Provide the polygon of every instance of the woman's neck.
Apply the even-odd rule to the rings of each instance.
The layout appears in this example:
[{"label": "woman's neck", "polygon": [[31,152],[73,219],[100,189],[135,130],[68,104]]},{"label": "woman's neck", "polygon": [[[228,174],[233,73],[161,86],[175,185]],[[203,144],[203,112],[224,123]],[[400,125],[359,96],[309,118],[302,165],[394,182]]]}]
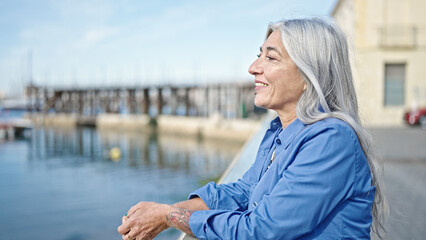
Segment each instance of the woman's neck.
[{"label": "woman's neck", "polygon": [[277,112],[281,122],[282,126],[283,130],[284,129],[289,125],[295,120],[297,119],[297,116],[295,112],[290,114],[287,113]]}]

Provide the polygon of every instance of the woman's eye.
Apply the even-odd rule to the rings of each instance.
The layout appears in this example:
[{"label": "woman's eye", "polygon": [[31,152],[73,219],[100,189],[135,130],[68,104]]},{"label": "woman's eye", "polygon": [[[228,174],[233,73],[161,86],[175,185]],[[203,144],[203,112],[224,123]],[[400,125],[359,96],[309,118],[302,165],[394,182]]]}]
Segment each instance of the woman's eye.
[{"label": "woman's eye", "polygon": [[[272,57],[268,55],[266,55],[265,58],[268,58],[266,59],[273,61],[271,60],[276,60],[276,58],[274,57]],[[255,55],[259,58],[261,57],[261,54],[259,54]]]}]

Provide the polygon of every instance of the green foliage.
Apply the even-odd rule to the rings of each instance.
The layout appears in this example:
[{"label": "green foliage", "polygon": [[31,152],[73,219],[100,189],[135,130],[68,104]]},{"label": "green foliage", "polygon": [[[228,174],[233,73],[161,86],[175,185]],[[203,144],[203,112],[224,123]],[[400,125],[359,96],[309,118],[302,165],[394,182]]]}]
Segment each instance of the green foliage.
[{"label": "green foliage", "polygon": [[199,185],[202,186],[206,185],[208,183],[214,181],[212,182],[218,183],[219,178],[220,180],[221,175],[217,175],[219,176],[206,178],[199,180]]},{"label": "green foliage", "polygon": [[157,124],[157,119],[153,117],[151,117],[149,121],[149,125],[153,127],[157,127],[158,123]]}]

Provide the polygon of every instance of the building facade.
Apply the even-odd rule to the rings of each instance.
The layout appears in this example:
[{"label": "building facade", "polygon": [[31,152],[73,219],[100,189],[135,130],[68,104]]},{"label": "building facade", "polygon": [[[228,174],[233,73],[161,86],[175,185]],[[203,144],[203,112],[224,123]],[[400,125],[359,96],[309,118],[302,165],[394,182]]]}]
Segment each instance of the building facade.
[{"label": "building facade", "polygon": [[347,35],[351,51],[351,57],[354,73],[354,78],[359,100],[361,116],[367,126],[397,126],[403,124],[403,113],[407,110],[419,107],[426,107],[426,15],[424,11],[426,7],[426,0],[338,0],[331,16]]}]

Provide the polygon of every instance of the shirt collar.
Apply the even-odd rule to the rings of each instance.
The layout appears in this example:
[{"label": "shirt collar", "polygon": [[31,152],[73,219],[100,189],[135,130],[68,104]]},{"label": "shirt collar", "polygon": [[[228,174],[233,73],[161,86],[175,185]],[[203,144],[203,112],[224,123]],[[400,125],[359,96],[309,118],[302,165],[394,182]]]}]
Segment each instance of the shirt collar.
[{"label": "shirt collar", "polygon": [[[278,136],[278,137],[281,141],[284,147],[287,148],[289,145],[294,139],[307,125],[303,123],[298,119],[298,118],[294,121],[283,130]],[[281,127],[281,123],[278,117],[272,121],[271,124],[271,129],[272,127],[272,123],[278,119],[279,127]]]},{"label": "shirt collar", "polygon": [[270,122],[270,128],[268,129],[275,130],[279,128],[282,127],[281,122],[279,118],[280,117],[276,117],[275,119]]}]

